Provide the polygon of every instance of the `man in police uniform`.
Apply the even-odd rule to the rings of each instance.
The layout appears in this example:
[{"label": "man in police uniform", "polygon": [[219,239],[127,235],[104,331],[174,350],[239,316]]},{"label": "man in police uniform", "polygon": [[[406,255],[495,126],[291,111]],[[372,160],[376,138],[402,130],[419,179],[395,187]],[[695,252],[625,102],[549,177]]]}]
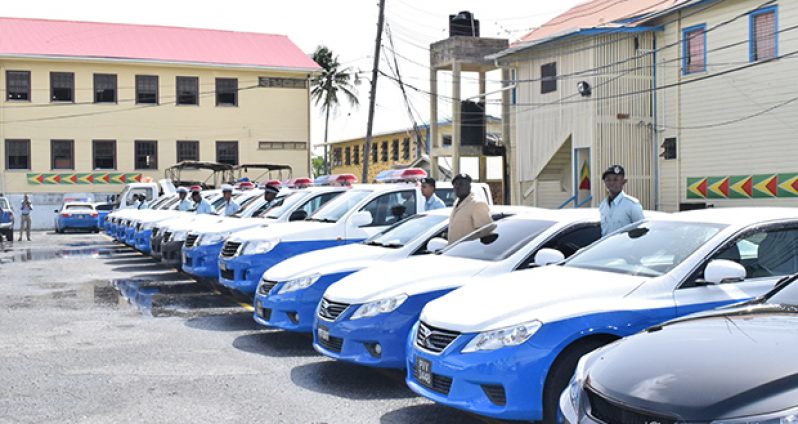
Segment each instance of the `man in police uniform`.
[{"label": "man in police uniform", "polygon": [[139,202],[137,208],[138,210],[148,209],[149,205],[144,194],[139,194],[138,196]]},{"label": "man in police uniform", "polygon": [[471,191],[471,186],[472,178],[467,174],[458,174],[453,178],[452,183],[457,200],[451,213],[448,230],[448,238],[449,244],[456,242],[471,232],[479,228],[492,222],[492,218],[487,203],[477,198]]},{"label": "man in police uniform", "polygon": [[271,203],[273,202],[280,190],[278,186],[271,184],[267,183],[264,187],[264,199],[267,203],[267,207],[271,207]]},{"label": "man in police uniform", "polygon": [[446,207],[444,202],[435,194],[436,182],[434,178],[427,177],[421,180],[421,192],[425,199],[425,211],[429,211],[437,209],[441,209]]},{"label": "man in police uniform", "polygon": [[213,209],[210,203],[206,199],[201,196],[200,187],[192,187],[192,199],[196,206],[195,213],[200,214],[209,214],[213,213]]},{"label": "man in police uniform", "polygon": [[230,216],[234,214],[240,210],[240,205],[232,198],[233,192],[233,187],[227,183],[222,186],[222,193],[225,201],[224,206],[223,212],[223,216]]},{"label": "man in police uniform", "polygon": [[177,188],[177,192],[179,197],[178,211],[190,211],[194,206],[193,202],[187,198],[188,192],[187,188],[182,186]]},{"label": "man in police uniform", "polygon": [[627,181],[625,177],[625,170],[619,165],[613,165],[602,174],[602,179],[604,182],[608,192],[607,198],[601,202],[599,207],[601,218],[601,226],[602,236],[610,233],[618,229],[643,219],[643,211],[639,200],[624,193],[623,187]]}]

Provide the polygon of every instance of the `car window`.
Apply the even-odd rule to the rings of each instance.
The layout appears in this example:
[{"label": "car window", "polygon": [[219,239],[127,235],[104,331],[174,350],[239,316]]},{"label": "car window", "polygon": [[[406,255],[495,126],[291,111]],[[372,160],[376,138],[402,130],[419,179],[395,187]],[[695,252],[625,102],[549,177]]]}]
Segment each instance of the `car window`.
[{"label": "car window", "polygon": [[798,228],[785,228],[781,227],[762,230],[746,235],[721,250],[710,258],[710,261],[714,259],[724,259],[733,261],[742,265],[746,270],[746,279],[788,275],[798,272]]},{"label": "car window", "polygon": [[448,216],[438,215],[415,215],[405,219],[383,231],[366,240],[364,244],[381,246],[393,248],[398,248],[403,246],[414,239],[442,222],[447,220]]},{"label": "car window", "polygon": [[0,198],[0,209],[7,210],[11,209],[10,205],[7,198],[1,197]]},{"label": "car window", "polygon": [[91,205],[79,204],[72,204],[68,205],[65,205],[64,209],[67,210],[94,210],[94,209]]},{"label": "car window", "polygon": [[382,226],[391,225],[405,218],[416,214],[416,190],[403,190],[384,194],[374,199],[360,210],[371,212],[372,222],[369,226]]},{"label": "car window", "polygon": [[112,210],[113,205],[111,204],[100,204],[95,206],[97,210],[104,211]]},{"label": "car window", "polygon": [[[541,248],[549,248],[558,250],[567,258],[575,254],[578,250],[591,244],[601,238],[601,229],[600,224],[596,223],[569,228],[555,235],[541,246]],[[519,268],[527,268],[533,265],[535,255],[539,249],[535,249],[519,266]]]},{"label": "car window", "polygon": [[316,196],[309,200],[303,205],[298,209],[306,211],[309,217],[311,215],[316,211],[329,202],[344,192],[330,192]]},{"label": "car window", "polygon": [[453,188],[436,188],[435,193],[444,203],[448,207],[452,207],[456,198]]},{"label": "car window", "polygon": [[160,207],[156,208],[151,208],[153,209],[157,209],[164,210],[173,209],[173,207],[177,207],[178,202],[179,204],[179,198],[177,197],[173,197],[175,198],[170,198],[165,201]]},{"label": "car window", "polygon": [[505,259],[516,252],[545,230],[553,225],[555,221],[524,219],[505,219],[487,225],[473,232],[445,249],[441,254],[445,255],[471,259],[496,261]]},{"label": "car window", "polygon": [[641,222],[629,229],[608,236],[566,261],[565,266],[569,266],[618,273],[654,277],[666,274],[719,232],[726,225],[710,223],[700,223],[657,220]]},{"label": "car window", "polygon": [[320,208],[309,218],[310,220],[326,222],[336,222],[361,201],[370,195],[373,192],[369,190],[350,190],[337,197]]}]

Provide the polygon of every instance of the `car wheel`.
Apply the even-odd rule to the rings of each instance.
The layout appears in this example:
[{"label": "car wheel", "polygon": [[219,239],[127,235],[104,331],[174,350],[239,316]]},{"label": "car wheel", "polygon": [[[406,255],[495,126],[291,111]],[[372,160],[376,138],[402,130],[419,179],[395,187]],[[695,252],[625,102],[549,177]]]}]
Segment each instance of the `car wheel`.
[{"label": "car wheel", "polygon": [[615,339],[599,338],[592,338],[572,345],[566,348],[555,361],[548,373],[544,387],[543,396],[543,424],[555,424],[560,422],[559,411],[559,400],[562,393],[565,389],[573,376],[577,363],[581,357],[590,352],[613,341]]}]

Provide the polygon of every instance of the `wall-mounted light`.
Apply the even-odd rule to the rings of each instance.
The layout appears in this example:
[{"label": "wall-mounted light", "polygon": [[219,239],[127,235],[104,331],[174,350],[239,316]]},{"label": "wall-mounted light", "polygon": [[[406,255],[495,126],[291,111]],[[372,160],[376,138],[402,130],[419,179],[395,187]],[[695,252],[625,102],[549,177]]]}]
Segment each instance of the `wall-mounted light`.
[{"label": "wall-mounted light", "polygon": [[577,83],[577,89],[580,95],[584,97],[589,97],[592,93],[592,89],[589,83],[585,81],[581,81]]}]

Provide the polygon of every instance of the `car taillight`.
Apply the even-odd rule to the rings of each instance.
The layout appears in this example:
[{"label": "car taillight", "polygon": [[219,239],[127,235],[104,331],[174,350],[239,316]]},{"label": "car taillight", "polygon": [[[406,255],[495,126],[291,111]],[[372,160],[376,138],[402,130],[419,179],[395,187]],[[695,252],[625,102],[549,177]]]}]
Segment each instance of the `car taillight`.
[{"label": "car taillight", "polygon": [[69,213],[62,213],[62,215],[61,213],[62,217],[69,217],[72,215]]},{"label": "car taillight", "polygon": [[92,215],[90,216],[94,217],[98,217],[98,213],[96,212],[94,212],[90,214]]}]

